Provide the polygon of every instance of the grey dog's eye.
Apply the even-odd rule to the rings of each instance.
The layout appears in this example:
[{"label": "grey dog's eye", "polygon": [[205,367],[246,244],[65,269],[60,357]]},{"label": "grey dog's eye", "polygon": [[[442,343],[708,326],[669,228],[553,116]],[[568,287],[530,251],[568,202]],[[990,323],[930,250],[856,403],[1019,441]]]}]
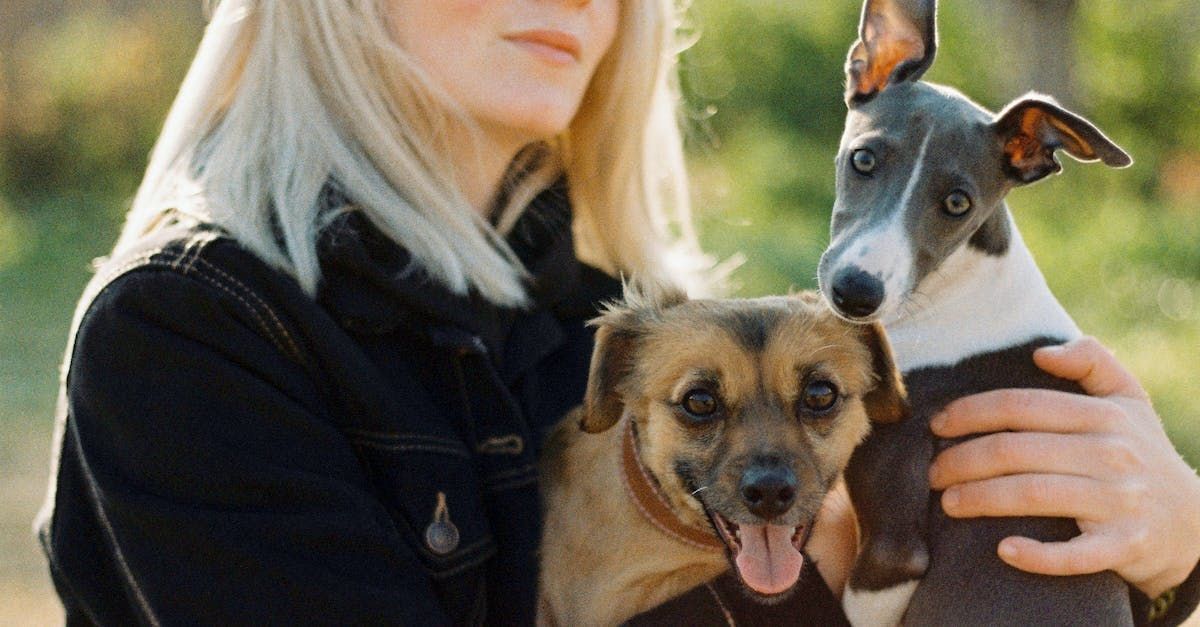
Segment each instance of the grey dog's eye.
[{"label": "grey dog's eye", "polygon": [[832,382],[825,380],[814,380],[807,383],[803,391],[801,401],[807,412],[821,414],[829,410],[836,404],[839,397],[838,389]]},{"label": "grey dog's eye", "polygon": [[717,412],[718,406],[718,400],[712,393],[705,389],[698,388],[689,391],[685,394],[681,403],[682,408],[693,418],[702,419],[710,418]]},{"label": "grey dog's eye", "polygon": [[856,171],[862,174],[869,174],[875,169],[877,160],[875,154],[869,149],[862,148],[854,151],[851,155],[851,164]]},{"label": "grey dog's eye", "polygon": [[951,216],[958,217],[967,213],[972,207],[972,203],[971,199],[966,193],[959,190],[955,190],[948,195],[943,202],[944,211]]}]

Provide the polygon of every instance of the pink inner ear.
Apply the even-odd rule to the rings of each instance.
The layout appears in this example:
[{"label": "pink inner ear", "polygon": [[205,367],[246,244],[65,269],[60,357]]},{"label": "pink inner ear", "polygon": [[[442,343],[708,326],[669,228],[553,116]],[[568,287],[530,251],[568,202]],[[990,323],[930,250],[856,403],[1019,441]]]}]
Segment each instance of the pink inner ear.
[{"label": "pink inner ear", "polygon": [[908,61],[918,61],[925,56],[925,45],[920,33],[913,31],[910,24],[898,16],[899,11],[892,2],[881,2],[871,8],[863,26],[862,39],[863,45],[855,49],[852,60],[865,62],[865,71],[859,66],[853,78],[857,93],[866,94],[882,91],[886,87],[893,72],[901,64]]},{"label": "pink inner ear", "polygon": [[1005,142],[1004,150],[1011,165],[1022,171],[1034,168],[1036,162],[1040,164],[1045,162],[1040,143],[1032,137],[1024,134],[1016,134]]},{"label": "pink inner ear", "polygon": [[1087,160],[1092,160],[1098,158],[1090,143],[1085,140],[1072,129],[1056,117],[1052,116],[1046,116],[1047,121],[1059,132],[1060,136],[1064,143],[1064,148],[1074,156]]},{"label": "pink inner ear", "polygon": [[867,72],[860,78],[859,89],[860,93],[869,93],[873,91],[881,91],[886,87],[893,72],[902,62],[920,60],[924,53],[924,44],[918,39],[884,39],[873,46],[869,46],[870,54]]},{"label": "pink inner ear", "polygon": [[1097,158],[1090,144],[1071,128],[1056,117],[1036,107],[1031,107],[1020,112],[1020,119],[1017,132],[1006,142],[1004,150],[1012,165],[1020,169],[1026,169],[1047,163],[1046,145],[1056,139],[1062,143],[1062,147],[1074,156],[1088,160]]}]

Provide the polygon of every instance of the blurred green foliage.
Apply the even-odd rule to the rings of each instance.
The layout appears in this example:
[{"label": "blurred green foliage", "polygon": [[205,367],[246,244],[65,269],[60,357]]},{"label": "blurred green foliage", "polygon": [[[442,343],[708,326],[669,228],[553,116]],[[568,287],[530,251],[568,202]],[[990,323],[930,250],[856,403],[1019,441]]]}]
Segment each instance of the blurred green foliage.
[{"label": "blurred green foliage", "polygon": [[150,149],[197,43],[202,25],[199,5],[187,13],[168,3],[148,3],[142,8],[118,12],[108,3],[92,3],[59,19],[37,19],[5,34],[11,42],[0,57],[0,213],[0,365],[0,382],[7,391],[0,420],[48,421],[53,405],[57,360],[61,356],[74,301],[88,277],[88,261],[111,247],[123,212],[138,183]]},{"label": "blurred green foliage", "polygon": [[60,20],[37,24],[20,34],[4,64],[0,80],[6,87],[0,106],[0,181],[7,196],[18,198],[37,198],[69,190],[104,196],[126,196],[136,187],[145,161],[198,40],[196,17],[165,10],[166,6],[151,3],[143,10],[118,15],[100,3]]}]

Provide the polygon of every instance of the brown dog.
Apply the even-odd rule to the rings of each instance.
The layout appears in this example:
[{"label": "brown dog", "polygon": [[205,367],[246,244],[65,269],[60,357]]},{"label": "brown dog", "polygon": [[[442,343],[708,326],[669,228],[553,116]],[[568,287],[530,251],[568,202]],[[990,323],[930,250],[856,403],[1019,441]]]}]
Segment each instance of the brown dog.
[{"label": "brown dog", "polygon": [[825,495],[838,479],[853,450],[870,429],[870,421],[895,422],[908,415],[904,390],[880,325],[851,325],[835,317],[815,294],[745,300],[692,300],[668,289],[651,296],[627,290],[625,303],[611,307],[593,323],[598,327],[585,404],[561,422],[550,439],[542,462],[547,515],[542,547],[540,623],[566,625],[613,625],[716,578],[732,564],[744,586],[767,602],[786,596],[797,582],[804,559],[801,552]]}]

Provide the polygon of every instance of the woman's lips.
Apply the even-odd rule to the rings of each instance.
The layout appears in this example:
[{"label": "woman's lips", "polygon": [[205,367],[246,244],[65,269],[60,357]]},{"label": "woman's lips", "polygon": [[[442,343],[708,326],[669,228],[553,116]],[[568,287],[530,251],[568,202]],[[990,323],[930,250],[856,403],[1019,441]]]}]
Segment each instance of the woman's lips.
[{"label": "woman's lips", "polygon": [[549,62],[560,65],[564,65],[580,61],[581,45],[578,37],[563,31],[541,29],[524,31],[506,35],[505,39],[525,49],[531,53]]}]

